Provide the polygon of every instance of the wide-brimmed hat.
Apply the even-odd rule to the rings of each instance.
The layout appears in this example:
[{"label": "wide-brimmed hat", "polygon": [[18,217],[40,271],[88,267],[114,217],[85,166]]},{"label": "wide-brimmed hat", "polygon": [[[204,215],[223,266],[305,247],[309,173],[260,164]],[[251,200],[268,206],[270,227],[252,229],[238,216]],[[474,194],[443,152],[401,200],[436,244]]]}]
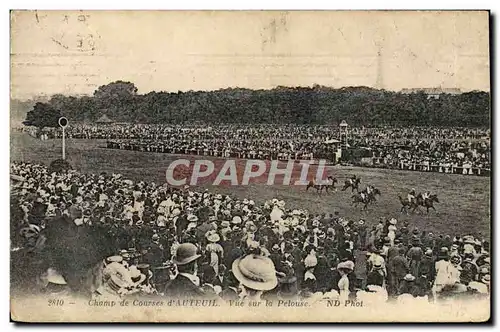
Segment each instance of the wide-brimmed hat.
[{"label": "wide-brimmed hat", "polygon": [[56,270],[52,268],[49,268],[47,271],[47,280],[49,283],[61,285],[66,285],[67,283],[63,276]]},{"label": "wide-brimmed hat", "polygon": [[358,223],[360,225],[362,225],[366,222],[362,219],[360,219]]},{"label": "wide-brimmed hat", "polygon": [[178,246],[178,247],[176,251],[176,254],[173,260],[173,262],[177,265],[185,265],[201,257],[201,255],[197,253],[197,248],[194,244],[190,243],[183,243]]},{"label": "wide-brimmed hat", "polygon": [[206,232],[205,236],[209,242],[218,242],[220,240],[220,236],[216,233],[217,232],[213,230]]},{"label": "wide-brimmed hat", "polygon": [[471,281],[467,286],[471,289],[476,291],[481,294],[487,294],[489,293],[488,288],[486,284],[474,281]]},{"label": "wide-brimmed hat", "polygon": [[351,261],[346,261],[338,263],[337,268],[337,270],[344,269],[346,269],[352,271],[354,270],[354,263]]},{"label": "wide-brimmed hat", "polygon": [[314,267],[317,265],[318,261],[317,262],[317,257],[314,255],[309,254],[304,260],[304,262],[305,268],[309,268]]},{"label": "wide-brimmed hat", "polygon": [[144,274],[139,270],[137,266],[134,265],[129,267],[129,275],[132,285],[129,286],[136,286],[142,284],[146,279],[147,278],[145,274]]},{"label": "wide-brimmed hat", "polygon": [[221,227],[230,227],[230,222],[226,220],[225,220],[221,222]]},{"label": "wide-brimmed hat", "polygon": [[187,217],[187,220],[191,222],[195,222],[198,221],[198,217],[197,216],[193,214],[189,214]]},{"label": "wide-brimmed hat", "polygon": [[254,233],[257,232],[257,228],[253,223],[248,225],[247,224],[247,228],[246,226],[248,232],[250,233]]},{"label": "wide-brimmed hat", "polygon": [[256,290],[270,290],[275,288],[278,283],[274,264],[271,259],[260,255],[251,254],[235,260],[232,265],[232,271],[237,280],[246,287]]},{"label": "wide-brimmed hat", "polygon": [[232,223],[235,224],[239,224],[243,221],[242,220],[240,216],[234,216],[232,220]]},{"label": "wide-brimmed hat", "polygon": [[105,263],[108,264],[112,263],[113,262],[121,263],[123,261],[123,257],[120,255],[116,255],[114,256],[110,256],[105,259]]},{"label": "wide-brimmed hat", "polygon": [[411,274],[406,274],[404,278],[404,280],[409,281],[413,281],[415,280],[415,276],[414,276]]},{"label": "wide-brimmed hat", "polygon": [[464,244],[465,243],[475,244],[475,240],[473,236],[471,235],[466,235],[465,237],[464,235],[462,239]]}]

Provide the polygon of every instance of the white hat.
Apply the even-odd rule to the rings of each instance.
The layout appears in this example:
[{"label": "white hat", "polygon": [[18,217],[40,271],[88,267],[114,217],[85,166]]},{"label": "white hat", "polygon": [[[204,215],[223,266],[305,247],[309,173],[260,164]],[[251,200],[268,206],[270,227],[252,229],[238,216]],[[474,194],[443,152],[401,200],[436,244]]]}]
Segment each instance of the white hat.
[{"label": "white hat", "polygon": [[415,280],[415,276],[414,276],[411,274],[406,274],[404,278],[404,280],[409,281],[413,281]]},{"label": "white hat", "polygon": [[274,289],[278,283],[274,264],[271,259],[260,255],[251,254],[246,256],[243,258],[239,258],[234,261],[232,267],[232,272],[238,281],[245,286],[251,289],[264,291]]},{"label": "white hat", "polygon": [[484,283],[479,282],[475,281],[471,281],[468,285],[471,289],[475,289],[477,291],[482,294],[488,294],[488,288],[486,284]]},{"label": "white hat", "polygon": [[193,214],[189,214],[187,217],[187,220],[191,222],[195,222],[198,221],[198,217],[197,216]]},{"label": "white hat", "polygon": [[397,224],[397,219],[393,218],[392,217],[389,221],[390,224],[395,225]]},{"label": "white hat", "polygon": [[213,230],[206,232],[205,236],[209,242],[218,242],[220,240],[220,236],[216,233],[217,232]]},{"label": "white hat", "polygon": [[316,256],[311,254],[309,254],[304,260],[304,264],[306,268],[314,267],[316,266],[318,262]]},{"label": "white hat", "polygon": [[47,280],[49,283],[62,285],[66,285],[67,283],[63,276],[56,270],[52,268],[49,268],[47,271]]},{"label": "white hat", "polygon": [[181,212],[180,209],[176,208],[172,211],[172,215],[174,216],[176,216],[180,215]]},{"label": "white hat", "polygon": [[232,220],[232,223],[236,224],[240,224],[242,221],[241,217],[237,216],[234,216]]}]

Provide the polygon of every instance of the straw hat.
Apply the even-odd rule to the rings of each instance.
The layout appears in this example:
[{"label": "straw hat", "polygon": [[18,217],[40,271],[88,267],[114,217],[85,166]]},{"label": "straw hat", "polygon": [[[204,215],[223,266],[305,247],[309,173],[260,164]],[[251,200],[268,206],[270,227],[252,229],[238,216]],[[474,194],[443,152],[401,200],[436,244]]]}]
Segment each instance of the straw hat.
[{"label": "straw hat", "polygon": [[49,268],[47,271],[47,280],[49,283],[61,285],[66,285],[67,283],[63,276],[56,270],[52,268]]},{"label": "straw hat", "polygon": [[116,256],[111,256],[106,258],[105,261],[106,264],[109,264],[113,262],[121,263],[123,261],[123,257],[119,255],[114,255]]},{"label": "straw hat", "polygon": [[251,254],[246,256],[243,258],[239,258],[234,261],[232,267],[232,271],[237,280],[246,287],[256,290],[270,290],[275,288],[278,283],[274,264],[271,259],[260,255]]},{"label": "straw hat", "polygon": [[240,216],[234,216],[232,220],[232,223],[236,224],[240,224],[242,221],[242,220]]},{"label": "straw hat", "polygon": [[197,216],[193,214],[189,214],[187,217],[187,220],[191,222],[195,222],[198,221],[198,217]]},{"label": "straw hat", "polygon": [[217,232],[213,230],[206,232],[205,236],[209,242],[218,242],[220,240],[220,236],[216,233]]},{"label": "straw hat", "polygon": [[309,268],[314,267],[316,266],[318,262],[316,256],[314,255],[309,254],[304,260],[304,262],[305,268]]},{"label": "straw hat", "polygon": [[173,260],[173,262],[177,265],[185,265],[201,257],[201,255],[197,253],[197,248],[194,244],[190,243],[183,243],[178,246],[178,247],[176,251],[176,254]]},{"label": "straw hat", "polygon": [[338,263],[337,268],[337,270],[343,269],[347,269],[348,270],[353,271],[354,267],[352,266],[355,264],[350,264],[353,262],[347,261],[343,262]]},{"label": "straw hat", "polygon": [[414,276],[411,274],[406,274],[404,278],[404,280],[409,281],[413,281],[415,280],[415,276]]}]

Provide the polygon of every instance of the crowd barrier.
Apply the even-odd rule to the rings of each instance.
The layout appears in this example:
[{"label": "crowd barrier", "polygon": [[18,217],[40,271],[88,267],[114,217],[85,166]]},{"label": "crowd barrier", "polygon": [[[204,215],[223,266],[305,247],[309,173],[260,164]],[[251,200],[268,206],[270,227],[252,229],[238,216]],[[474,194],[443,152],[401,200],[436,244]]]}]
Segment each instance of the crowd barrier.
[{"label": "crowd barrier", "polygon": [[471,175],[480,176],[491,176],[491,169],[482,167],[468,166],[463,165],[461,166],[457,166],[446,164],[408,163],[400,162],[396,164],[386,164],[380,161],[374,160],[372,165],[365,165],[369,167],[386,168],[390,168],[394,169],[415,171],[426,172],[433,172],[449,174]]}]

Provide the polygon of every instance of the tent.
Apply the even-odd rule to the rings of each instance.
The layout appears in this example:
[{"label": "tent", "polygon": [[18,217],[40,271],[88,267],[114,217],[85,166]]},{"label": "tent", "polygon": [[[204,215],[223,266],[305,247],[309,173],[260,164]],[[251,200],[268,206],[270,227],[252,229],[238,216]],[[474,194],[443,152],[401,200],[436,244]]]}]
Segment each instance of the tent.
[{"label": "tent", "polygon": [[109,124],[114,122],[106,116],[108,115],[103,114],[105,115],[102,115],[98,120],[94,121],[99,124]]}]

